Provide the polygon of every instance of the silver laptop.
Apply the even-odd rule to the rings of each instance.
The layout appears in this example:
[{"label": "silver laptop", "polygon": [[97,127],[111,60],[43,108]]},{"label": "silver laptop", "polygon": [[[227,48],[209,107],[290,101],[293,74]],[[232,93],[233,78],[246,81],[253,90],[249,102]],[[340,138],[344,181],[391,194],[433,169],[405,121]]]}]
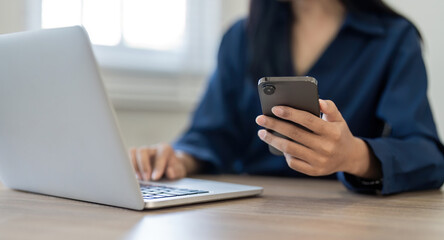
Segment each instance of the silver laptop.
[{"label": "silver laptop", "polygon": [[121,138],[115,115],[109,101],[99,74],[88,36],[83,27],[73,27],[0,35],[0,179],[5,186],[14,189],[103,204],[132,209],[157,208],[193,203],[257,195],[262,192],[262,188],[258,187],[186,178],[178,181],[138,182]]}]

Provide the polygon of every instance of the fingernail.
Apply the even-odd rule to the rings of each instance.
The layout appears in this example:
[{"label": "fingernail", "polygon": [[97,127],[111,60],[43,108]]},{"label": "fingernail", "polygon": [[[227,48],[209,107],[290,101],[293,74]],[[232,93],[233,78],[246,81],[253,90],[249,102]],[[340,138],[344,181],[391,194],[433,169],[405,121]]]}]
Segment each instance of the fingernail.
[{"label": "fingernail", "polygon": [[151,176],[152,179],[155,180],[159,180],[161,176],[160,175],[158,170],[154,170],[153,174]]},{"label": "fingernail", "polygon": [[264,138],[266,134],[266,130],[262,129],[258,131],[258,135],[261,139],[265,139]]},{"label": "fingernail", "polygon": [[273,107],[272,110],[273,114],[275,114],[277,116],[282,116],[284,114],[284,110],[280,107]]},{"label": "fingernail", "polygon": [[258,116],[256,119],[256,123],[259,125],[264,125],[266,120],[265,119],[262,115]]},{"label": "fingernail", "polygon": [[147,173],[143,173],[143,180],[145,181],[149,181],[149,177]]}]

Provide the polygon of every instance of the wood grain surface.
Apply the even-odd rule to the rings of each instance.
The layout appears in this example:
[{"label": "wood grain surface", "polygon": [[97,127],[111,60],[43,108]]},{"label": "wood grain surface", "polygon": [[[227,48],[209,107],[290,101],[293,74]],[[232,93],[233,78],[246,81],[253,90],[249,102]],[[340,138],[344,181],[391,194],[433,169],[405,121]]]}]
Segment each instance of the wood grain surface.
[{"label": "wood grain surface", "polygon": [[149,211],[136,211],[10,190],[0,184],[0,239],[342,239],[444,239],[444,196],[441,190],[406,193],[386,197],[370,195],[361,195],[347,191],[339,182],[332,180],[280,178],[253,176],[206,176],[200,175],[201,178],[260,186],[264,187],[263,196],[257,197],[199,204]]}]

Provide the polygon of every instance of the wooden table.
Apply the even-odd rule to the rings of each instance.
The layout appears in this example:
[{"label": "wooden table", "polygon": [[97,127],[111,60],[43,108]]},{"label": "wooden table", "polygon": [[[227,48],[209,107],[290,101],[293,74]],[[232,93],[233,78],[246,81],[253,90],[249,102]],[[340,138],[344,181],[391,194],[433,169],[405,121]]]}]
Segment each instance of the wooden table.
[{"label": "wooden table", "polygon": [[208,179],[262,186],[266,189],[261,197],[216,202],[140,212],[88,203],[20,192],[8,189],[0,184],[0,239],[342,239],[444,239],[444,194],[439,190],[407,193],[386,197],[356,194],[348,191],[338,182],[330,180],[298,179],[246,176],[198,176]]}]

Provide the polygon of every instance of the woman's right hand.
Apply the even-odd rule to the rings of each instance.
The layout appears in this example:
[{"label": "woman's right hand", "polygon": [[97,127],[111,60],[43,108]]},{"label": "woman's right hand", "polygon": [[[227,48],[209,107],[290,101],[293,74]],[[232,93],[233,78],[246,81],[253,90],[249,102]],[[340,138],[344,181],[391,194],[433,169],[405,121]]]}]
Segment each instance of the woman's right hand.
[{"label": "woman's right hand", "polygon": [[143,181],[158,180],[164,176],[169,179],[177,179],[185,177],[189,174],[197,172],[199,168],[199,164],[191,155],[181,152],[175,152],[170,144],[157,144],[157,145],[148,147],[130,148],[130,156],[132,164],[136,172],[138,179]]}]

